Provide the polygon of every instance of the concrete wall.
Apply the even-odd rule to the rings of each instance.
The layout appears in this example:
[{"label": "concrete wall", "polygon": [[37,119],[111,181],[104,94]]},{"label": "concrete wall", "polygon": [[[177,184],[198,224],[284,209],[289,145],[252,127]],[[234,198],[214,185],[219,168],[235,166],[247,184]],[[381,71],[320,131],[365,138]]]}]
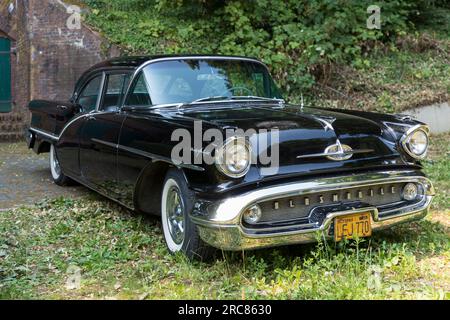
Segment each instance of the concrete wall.
[{"label": "concrete wall", "polygon": [[444,102],[423,107],[412,109],[402,113],[412,115],[416,119],[427,124],[430,128],[431,133],[436,133],[434,134],[442,133],[450,131],[450,106],[449,102]]}]

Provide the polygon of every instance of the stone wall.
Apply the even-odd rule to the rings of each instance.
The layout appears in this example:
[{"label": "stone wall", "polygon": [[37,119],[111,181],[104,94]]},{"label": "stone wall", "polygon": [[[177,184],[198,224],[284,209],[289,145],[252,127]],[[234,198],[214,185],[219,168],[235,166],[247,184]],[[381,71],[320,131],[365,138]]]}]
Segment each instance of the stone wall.
[{"label": "stone wall", "polygon": [[29,101],[35,99],[58,100],[67,100],[71,95],[75,82],[84,71],[94,64],[110,57],[117,56],[121,53],[116,47],[112,46],[97,33],[82,24],[80,28],[72,29],[67,26],[67,21],[73,12],[68,12],[69,5],[59,0],[0,0],[0,34],[5,35],[12,40],[11,68],[12,72],[12,89],[13,107],[11,113],[0,113],[0,141],[21,139],[25,128],[29,122],[30,115],[26,107]]}]

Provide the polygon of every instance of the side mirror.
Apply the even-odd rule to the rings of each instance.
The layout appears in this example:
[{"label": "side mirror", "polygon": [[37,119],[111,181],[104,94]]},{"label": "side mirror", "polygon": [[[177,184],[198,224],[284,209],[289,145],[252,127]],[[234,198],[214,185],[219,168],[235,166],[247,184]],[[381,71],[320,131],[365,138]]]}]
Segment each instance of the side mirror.
[{"label": "side mirror", "polygon": [[62,113],[67,115],[72,114],[76,114],[82,111],[82,107],[78,104],[73,102],[67,102],[69,103],[62,104],[58,104],[56,107],[57,110]]}]

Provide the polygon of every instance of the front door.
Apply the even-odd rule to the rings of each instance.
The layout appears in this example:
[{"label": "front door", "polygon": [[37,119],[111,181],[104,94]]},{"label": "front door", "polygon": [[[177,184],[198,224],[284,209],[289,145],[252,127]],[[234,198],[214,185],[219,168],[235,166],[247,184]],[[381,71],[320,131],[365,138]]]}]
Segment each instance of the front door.
[{"label": "front door", "polygon": [[88,115],[85,120],[83,127],[80,145],[80,165],[83,178],[92,186],[112,198],[116,198],[117,176],[117,146],[120,130],[125,116],[119,112],[119,105],[122,99],[128,80],[128,73],[112,73],[106,74],[104,89],[96,111]]},{"label": "front door", "polygon": [[4,38],[0,37],[0,113],[6,113],[11,111],[11,107],[12,103],[11,98],[11,78],[10,41],[8,38]]}]

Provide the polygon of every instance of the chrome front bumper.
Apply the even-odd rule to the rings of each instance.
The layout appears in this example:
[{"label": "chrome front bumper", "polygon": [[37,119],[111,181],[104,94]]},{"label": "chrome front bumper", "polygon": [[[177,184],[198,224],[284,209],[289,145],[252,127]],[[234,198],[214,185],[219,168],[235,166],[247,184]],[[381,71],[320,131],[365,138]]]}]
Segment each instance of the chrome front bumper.
[{"label": "chrome front bumper", "polygon": [[[194,210],[191,215],[192,221],[197,224],[201,238],[210,245],[219,248],[232,251],[265,247],[270,247],[283,245],[315,242],[319,237],[326,238],[332,238],[333,232],[333,222],[335,217],[360,212],[371,212],[373,230],[385,229],[399,223],[407,222],[424,218],[428,213],[431,202],[434,195],[434,189],[430,181],[419,172],[402,170],[350,175],[317,179],[279,185],[259,189],[219,201],[202,210]],[[281,197],[285,197],[339,189],[344,188],[371,186],[398,182],[413,182],[422,186],[424,191],[420,201],[411,205],[400,207],[393,210],[382,210],[372,206],[364,206],[348,208],[342,211],[328,213],[321,223],[306,223],[285,227],[275,227],[256,233],[242,224],[242,213],[249,207],[256,203]]]}]

